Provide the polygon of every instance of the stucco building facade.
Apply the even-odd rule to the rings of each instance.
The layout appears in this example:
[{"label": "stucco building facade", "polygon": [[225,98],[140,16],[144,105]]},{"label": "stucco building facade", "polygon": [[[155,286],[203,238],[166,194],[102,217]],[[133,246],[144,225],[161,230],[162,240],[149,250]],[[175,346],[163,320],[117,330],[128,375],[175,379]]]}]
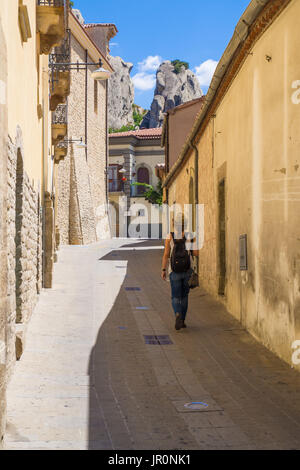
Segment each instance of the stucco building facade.
[{"label": "stucco building facade", "polygon": [[300,45],[298,29],[300,3],[296,0],[265,1],[259,3],[252,1],[237,26],[234,35],[217,68],[203,106],[196,119],[189,135],[164,181],[165,198],[168,202],[204,204],[204,244],[199,257],[199,274],[202,285],[213,295],[226,305],[229,311],[260,341],[287,362],[296,367],[292,360],[294,342],[300,339],[300,260],[299,237],[300,222],[299,145],[298,130],[300,125],[299,102],[299,65],[296,59]]},{"label": "stucco building facade", "polygon": [[[134,182],[148,184],[152,186],[156,189],[160,183],[156,169],[158,165],[164,162],[164,151],[161,146],[162,128],[155,129],[146,129],[117,133],[113,133],[109,135],[109,165],[108,184],[109,200],[113,210],[113,217],[111,220],[111,230],[113,235],[125,237],[129,235],[127,228],[131,222],[135,223],[139,222],[140,230],[136,232],[135,236],[144,238],[151,237],[151,225],[152,227],[152,238],[159,238],[161,234],[162,214],[142,195],[146,188],[132,185]],[[132,213],[126,217],[126,212],[131,208]]]}]

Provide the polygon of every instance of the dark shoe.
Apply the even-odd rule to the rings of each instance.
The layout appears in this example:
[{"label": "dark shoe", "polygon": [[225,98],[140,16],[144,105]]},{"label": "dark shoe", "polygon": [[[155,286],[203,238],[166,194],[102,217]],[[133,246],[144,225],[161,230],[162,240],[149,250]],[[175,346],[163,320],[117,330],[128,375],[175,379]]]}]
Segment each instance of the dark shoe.
[{"label": "dark shoe", "polygon": [[187,328],[187,326],[183,320],[182,324],[182,328]]},{"label": "dark shoe", "polygon": [[182,327],[183,322],[182,321],[181,316],[178,312],[176,315],[175,329],[178,330],[180,330]]}]

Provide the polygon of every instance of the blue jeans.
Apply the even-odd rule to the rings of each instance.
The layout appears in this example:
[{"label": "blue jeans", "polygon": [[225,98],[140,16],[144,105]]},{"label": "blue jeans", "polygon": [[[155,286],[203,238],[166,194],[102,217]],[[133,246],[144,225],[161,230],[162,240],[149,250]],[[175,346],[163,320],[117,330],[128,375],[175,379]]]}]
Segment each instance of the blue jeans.
[{"label": "blue jeans", "polygon": [[188,308],[188,297],[190,289],[188,282],[192,273],[191,268],[188,272],[180,273],[171,272],[169,278],[170,276],[171,291],[172,301],[172,305],[175,316],[178,312],[180,314],[183,321],[185,320]]}]

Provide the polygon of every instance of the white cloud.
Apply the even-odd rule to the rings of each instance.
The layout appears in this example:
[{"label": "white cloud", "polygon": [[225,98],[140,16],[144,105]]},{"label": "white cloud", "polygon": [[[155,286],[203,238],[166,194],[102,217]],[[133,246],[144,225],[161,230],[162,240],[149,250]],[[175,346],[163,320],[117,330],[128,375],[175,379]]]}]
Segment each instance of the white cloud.
[{"label": "white cloud", "polygon": [[149,74],[142,72],[135,74],[132,79],[135,87],[139,90],[146,91],[150,90],[154,88],[156,83],[156,75],[154,74]]},{"label": "white cloud", "polygon": [[142,61],[138,63],[138,73],[135,74],[132,79],[135,87],[138,90],[144,91],[148,91],[154,88],[156,83],[156,72],[163,60],[160,56],[156,55],[157,56],[149,56]]},{"label": "white cloud", "polygon": [[200,87],[201,86],[209,87],[210,83],[215,71],[218,64],[218,62],[214,60],[210,59],[199,65],[200,66],[195,67],[195,72],[198,79],[200,83]]},{"label": "white cloud", "polygon": [[119,44],[115,42],[111,42],[113,43],[110,43],[110,47],[118,47],[119,45]]},{"label": "white cloud", "polygon": [[162,58],[160,56],[156,55],[157,56],[149,56],[141,62],[138,63],[138,68],[139,72],[143,72],[147,73],[148,72],[156,72],[156,71],[162,62]]}]

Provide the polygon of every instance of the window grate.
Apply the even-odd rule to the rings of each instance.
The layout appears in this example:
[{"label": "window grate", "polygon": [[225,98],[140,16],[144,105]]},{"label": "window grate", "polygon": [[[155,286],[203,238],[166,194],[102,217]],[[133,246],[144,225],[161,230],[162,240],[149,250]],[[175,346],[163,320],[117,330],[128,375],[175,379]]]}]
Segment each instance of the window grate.
[{"label": "window grate", "polygon": [[37,5],[42,6],[60,7],[63,7],[65,3],[65,0],[37,0]]}]

